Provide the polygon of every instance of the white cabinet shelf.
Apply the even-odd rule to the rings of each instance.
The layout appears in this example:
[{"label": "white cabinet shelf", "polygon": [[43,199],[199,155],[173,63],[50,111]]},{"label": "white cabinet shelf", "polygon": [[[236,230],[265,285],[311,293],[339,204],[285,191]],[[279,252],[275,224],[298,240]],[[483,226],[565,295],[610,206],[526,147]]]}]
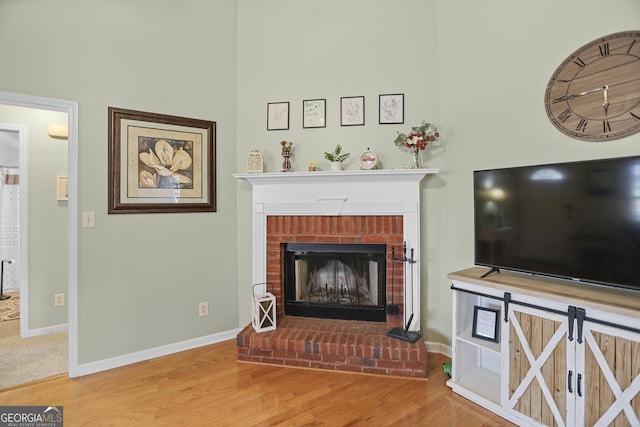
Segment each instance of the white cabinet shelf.
[{"label": "white cabinet shelf", "polygon": [[[465,397],[476,396],[494,404],[499,404],[500,400],[501,343],[476,338],[472,336],[474,307],[500,309],[500,301],[494,298],[468,293],[455,292],[453,309],[454,315],[453,327],[454,333],[451,385],[455,385],[458,391],[465,391]],[[464,354],[464,357],[454,357],[458,354]],[[487,403],[478,400],[477,403],[482,404]]]},{"label": "white cabinet shelf", "polygon": [[472,336],[472,328],[466,329],[456,336],[456,339],[469,344],[486,349],[492,352],[499,354],[501,353],[501,344],[476,338]]},{"label": "white cabinet shelf", "polygon": [[499,402],[500,396],[500,375],[479,367],[477,367],[467,372],[462,376],[457,379],[457,384],[471,392],[488,400],[494,402]]}]

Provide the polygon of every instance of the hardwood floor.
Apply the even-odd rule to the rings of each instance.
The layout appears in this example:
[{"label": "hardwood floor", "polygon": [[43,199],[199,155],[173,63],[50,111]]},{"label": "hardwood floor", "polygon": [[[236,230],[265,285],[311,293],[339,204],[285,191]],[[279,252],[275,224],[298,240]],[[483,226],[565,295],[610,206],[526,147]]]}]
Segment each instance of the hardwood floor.
[{"label": "hardwood floor", "polygon": [[453,393],[445,384],[447,378],[440,368],[447,358],[438,354],[429,354],[428,379],[411,379],[261,365],[238,362],[235,340],[221,343],[74,379],[61,376],[35,383],[0,391],[0,405],[33,405],[64,406],[64,426],[124,426],[128,425],[143,426],[191,425],[196,426],[374,426],[507,426],[512,424]]}]

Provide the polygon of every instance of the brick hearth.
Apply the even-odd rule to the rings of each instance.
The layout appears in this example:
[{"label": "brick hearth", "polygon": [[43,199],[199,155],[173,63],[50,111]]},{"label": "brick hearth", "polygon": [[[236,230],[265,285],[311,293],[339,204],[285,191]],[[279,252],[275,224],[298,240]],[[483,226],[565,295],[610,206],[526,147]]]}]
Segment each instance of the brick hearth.
[{"label": "brick hearth", "polygon": [[385,336],[389,329],[386,324],[378,322],[354,321],[286,316],[278,321],[277,329],[273,331],[256,333],[250,324],[237,335],[238,360],[242,361],[299,367],[324,369],[375,374],[422,378],[426,378],[427,352],[425,344],[420,338],[416,343],[410,343]]},{"label": "brick hearth", "polygon": [[[412,377],[425,377],[427,354],[425,344],[420,340],[414,344],[385,336],[388,330],[395,326],[402,326],[403,304],[403,264],[395,263],[395,281],[391,276],[391,246],[396,246],[397,256],[401,255],[403,239],[403,216],[267,216],[267,276],[268,288],[276,298],[277,331],[256,333],[250,324],[238,336],[238,360],[293,366]],[[307,318],[284,315],[282,292],[283,274],[282,243],[387,243],[387,303],[391,302],[393,288],[393,300],[399,307],[398,315],[387,315],[386,322],[370,322]]]}]

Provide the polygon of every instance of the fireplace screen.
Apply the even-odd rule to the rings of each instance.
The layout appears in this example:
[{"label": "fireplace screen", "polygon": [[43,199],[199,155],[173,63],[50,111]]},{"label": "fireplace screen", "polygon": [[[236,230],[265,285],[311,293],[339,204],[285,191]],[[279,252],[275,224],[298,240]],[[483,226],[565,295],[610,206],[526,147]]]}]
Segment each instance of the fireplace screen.
[{"label": "fireplace screen", "polygon": [[289,243],[285,245],[284,268],[285,314],[290,315],[357,320],[385,321],[386,261],[386,244],[347,244]]}]

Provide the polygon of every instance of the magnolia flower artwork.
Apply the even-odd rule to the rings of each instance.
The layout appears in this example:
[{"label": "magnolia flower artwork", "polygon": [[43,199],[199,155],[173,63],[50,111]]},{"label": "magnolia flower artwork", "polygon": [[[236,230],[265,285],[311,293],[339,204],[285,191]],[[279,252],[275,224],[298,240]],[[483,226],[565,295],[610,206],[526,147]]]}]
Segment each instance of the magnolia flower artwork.
[{"label": "magnolia flower artwork", "polygon": [[128,214],[145,213],[216,212],[216,151],[216,123],[212,121],[109,107],[109,214],[117,213]]},{"label": "magnolia flower artwork", "polygon": [[139,178],[139,188],[191,188],[193,172],[192,163],[192,147],[190,141],[171,140],[151,138],[141,138],[140,145],[141,151],[138,157],[144,166],[140,165]]}]

